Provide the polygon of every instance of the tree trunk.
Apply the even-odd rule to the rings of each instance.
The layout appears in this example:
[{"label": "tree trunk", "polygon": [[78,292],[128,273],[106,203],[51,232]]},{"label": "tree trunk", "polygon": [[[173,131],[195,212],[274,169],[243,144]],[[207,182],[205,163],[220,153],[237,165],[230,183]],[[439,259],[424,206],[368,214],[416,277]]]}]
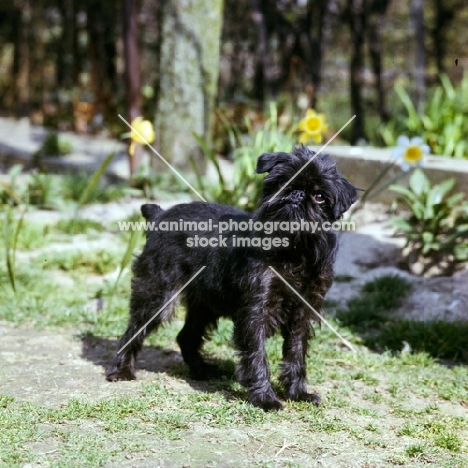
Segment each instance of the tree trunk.
[{"label": "tree trunk", "polygon": [[13,7],[11,12],[11,16],[13,24],[12,32],[13,52],[13,57],[11,86],[7,90],[3,98],[5,107],[13,110],[19,116],[23,117],[28,115],[29,107],[29,97],[30,85],[29,81],[30,75],[30,21],[31,9],[28,0],[26,0]]},{"label": "tree trunk", "polygon": [[308,108],[315,108],[318,100],[318,95],[322,77],[323,38],[323,34],[324,20],[327,9],[327,2],[323,0],[308,1],[306,19],[306,23],[309,46],[310,56],[307,61],[308,67],[308,72],[311,88]]},{"label": "tree trunk", "polygon": [[459,10],[463,5],[463,1],[452,3],[447,6],[446,0],[434,0],[435,19],[435,23],[431,30],[434,48],[437,68],[439,74],[443,73],[446,71],[444,63],[447,47],[447,40],[446,33]]},{"label": "tree trunk", "polygon": [[74,81],[73,71],[75,66],[73,52],[75,47],[74,43],[76,35],[75,31],[76,23],[75,0],[66,0],[58,3],[58,7],[61,15],[61,36],[57,45],[56,81],[57,88],[64,88],[68,89],[72,88]]},{"label": "tree trunk", "polygon": [[[134,0],[123,0],[122,6],[123,24],[123,34],[125,65],[125,77],[127,108],[127,117],[130,122],[137,117],[141,115],[141,81],[140,56],[138,42],[137,17],[137,8]],[[136,146],[137,152],[133,156],[129,154],[130,175],[133,175],[138,167],[140,155],[140,148]]]},{"label": "tree trunk", "polygon": [[116,53],[115,44],[115,20],[114,16],[116,15],[115,2],[108,0],[87,0],[87,22],[88,44],[88,54],[91,66],[91,77],[95,103],[96,111],[104,115],[109,113],[115,116],[114,88],[115,72],[114,61]]},{"label": "tree trunk", "polygon": [[374,0],[372,4],[370,13],[367,24],[367,35],[372,68],[374,76],[376,89],[379,115],[382,121],[385,122],[389,121],[390,115],[386,107],[385,96],[385,92],[382,80],[382,61],[381,38],[380,32],[381,30],[384,18],[389,2],[389,0]]},{"label": "tree trunk", "polygon": [[363,55],[363,46],[365,35],[365,12],[363,0],[349,0],[349,21],[352,37],[352,50],[350,68],[350,80],[351,110],[353,115],[357,115],[352,124],[351,137],[351,143],[355,144],[360,140],[365,138],[365,121],[363,99],[362,92],[363,82],[363,66],[364,62]]},{"label": "tree trunk", "polygon": [[[202,164],[202,158],[194,134],[201,136],[209,144],[219,68],[219,51],[222,14],[222,0],[168,0],[162,4],[161,29],[160,77],[155,121],[156,145],[161,155],[175,166],[184,169],[190,169],[189,157],[193,156],[198,164]],[[153,158],[156,168],[165,167],[159,164],[158,158]]]},{"label": "tree trunk", "polygon": [[424,0],[411,0],[410,15],[415,44],[415,66],[414,70],[415,92],[416,105],[418,112],[422,113],[424,112],[425,90],[425,58],[424,35]]},{"label": "tree trunk", "polygon": [[256,54],[256,58],[253,95],[258,100],[263,103],[265,100],[265,95],[267,100],[271,99],[272,91],[267,74],[269,69],[267,45],[267,33],[264,20],[264,14],[258,0],[249,0],[252,15],[252,19],[256,27],[258,39]]}]

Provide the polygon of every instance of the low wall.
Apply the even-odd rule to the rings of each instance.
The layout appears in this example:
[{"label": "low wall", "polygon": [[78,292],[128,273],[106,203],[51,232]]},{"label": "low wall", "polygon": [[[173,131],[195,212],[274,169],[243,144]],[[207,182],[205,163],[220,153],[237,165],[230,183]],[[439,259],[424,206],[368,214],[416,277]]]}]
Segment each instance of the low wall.
[{"label": "low wall", "polygon": [[[331,155],[337,162],[338,169],[357,187],[364,189],[368,188],[392,159],[392,149],[385,149],[369,147],[329,146],[323,152]],[[423,171],[432,183],[438,183],[449,178],[455,178],[454,192],[464,192],[468,200],[468,159],[456,159],[431,155],[426,157]],[[398,195],[389,190],[385,190],[370,200],[385,203],[391,203]],[[403,172],[399,165],[395,164],[388,172],[379,185],[381,186]],[[406,186],[410,174],[406,174],[396,182]],[[312,146],[311,150],[318,151],[321,146]]]}]

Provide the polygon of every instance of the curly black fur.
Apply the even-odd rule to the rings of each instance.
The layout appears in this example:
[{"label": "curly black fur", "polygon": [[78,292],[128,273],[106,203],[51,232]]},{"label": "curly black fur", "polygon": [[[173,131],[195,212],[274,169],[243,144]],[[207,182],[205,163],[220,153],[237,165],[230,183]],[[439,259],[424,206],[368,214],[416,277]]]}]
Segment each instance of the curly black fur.
[{"label": "curly black fur", "polygon": [[[195,248],[187,246],[187,239],[196,235],[218,239],[219,229],[204,232],[149,231],[143,253],[134,261],[129,326],[119,343],[120,350],[138,331],[203,266],[207,267],[183,292],[180,298],[187,310],[185,324],[177,338],[184,359],[193,379],[204,379],[216,375],[216,368],[206,363],[201,354],[204,339],[215,326],[219,317],[231,317],[234,323],[233,341],[240,357],[236,375],[247,389],[250,403],[266,410],[280,410],[282,406],[270,383],[270,373],[264,349],[265,339],[279,330],[284,338],[283,361],[280,378],[287,399],[310,401],[318,405],[321,398],[306,391],[306,357],[312,330],[311,322],[318,318],[271,270],[270,265],[315,308],[320,309],[325,295],[332,283],[334,262],[337,249],[337,238],[333,231],[278,233],[267,234],[259,231],[222,233],[227,239],[227,247]],[[146,219],[158,223],[172,221],[203,221],[212,219],[214,223],[224,220],[285,221],[307,220],[320,222],[337,220],[358,198],[355,187],[338,172],[334,161],[327,155],[317,155],[304,147],[294,149],[292,153],[267,153],[260,156],[257,165],[257,173],[269,172],[263,183],[263,193],[259,208],[253,215],[228,206],[197,202],[177,205],[166,211],[155,205],[142,205],[142,212]],[[116,355],[106,374],[108,381],[135,379],[135,359],[147,335],[172,316],[174,307],[172,302],[120,353]],[[266,250],[260,247],[232,247],[233,237],[239,235],[252,238],[281,237],[288,239],[287,245]],[[271,197],[314,157],[313,161],[271,202]]]}]

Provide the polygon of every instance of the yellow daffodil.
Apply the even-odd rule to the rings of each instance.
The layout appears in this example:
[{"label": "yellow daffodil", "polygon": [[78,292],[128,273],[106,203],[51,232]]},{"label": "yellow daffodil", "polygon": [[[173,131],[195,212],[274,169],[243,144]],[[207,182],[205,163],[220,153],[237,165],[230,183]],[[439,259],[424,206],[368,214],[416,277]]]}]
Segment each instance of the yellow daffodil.
[{"label": "yellow daffodil", "polygon": [[152,143],[155,138],[155,133],[154,128],[152,124],[149,120],[144,120],[143,117],[138,117],[133,120],[131,124],[132,128],[130,135],[131,140],[135,143],[140,144]]},{"label": "yellow daffodil", "polygon": [[312,109],[308,109],[305,117],[299,123],[298,128],[301,132],[299,138],[299,142],[305,144],[312,140],[318,144],[322,142],[322,135],[326,132],[328,127],[326,123],[324,114],[320,114]]},{"label": "yellow daffodil", "polygon": [[395,159],[400,161],[400,165],[403,171],[408,171],[411,167],[422,166],[424,163],[424,157],[430,153],[430,149],[428,145],[424,145],[421,137],[415,137],[410,139],[406,136],[399,136],[397,140],[397,146],[394,148],[393,155]]}]

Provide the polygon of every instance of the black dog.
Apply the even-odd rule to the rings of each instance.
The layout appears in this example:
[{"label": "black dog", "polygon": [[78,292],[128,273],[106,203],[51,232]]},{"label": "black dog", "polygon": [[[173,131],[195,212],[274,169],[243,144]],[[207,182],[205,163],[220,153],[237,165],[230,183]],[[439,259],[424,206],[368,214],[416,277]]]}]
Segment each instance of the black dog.
[{"label": "black dog", "polygon": [[[312,232],[304,229],[284,231],[282,222],[335,222],[358,199],[355,187],[338,172],[334,161],[327,155],[317,155],[304,147],[297,147],[291,153],[265,153],[258,158],[256,173],[269,173],[264,180],[260,208],[252,215],[229,206],[198,202],[177,205],[166,211],[155,205],[142,205],[144,218],[157,224],[161,230],[148,232],[146,245],[141,255],[134,261],[129,326],[120,341],[119,348],[127,345],[115,358],[106,375],[109,381],[135,379],[135,358],[142,346],[144,338],[162,322],[172,316],[174,305],[173,301],[148,324],[144,326],[202,267],[207,267],[181,292],[180,297],[187,310],[185,325],[177,337],[183,357],[193,379],[206,379],[216,374],[216,368],[204,361],[200,353],[205,336],[215,327],[219,316],[231,317],[234,323],[234,342],[240,358],[237,371],[238,380],[248,389],[249,402],[265,410],[280,410],[282,406],[270,384],[270,374],[264,348],[265,339],[279,330],[284,338],[282,367],[280,379],[287,399],[310,401],[318,405],[320,397],[306,392],[306,355],[312,331],[311,320],[318,320],[314,313],[269,267],[273,267],[306,301],[318,311],[332,282],[337,243],[336,232],[322,229]],[[173,222],[173,227],[182,222],[198,222],[212,220],[213,226],[198,228],[194,233],[181,230],[161,231]],[[312,158],[312,162],[288,184],[289,180]],[[257,229],[261,223],[275,230]],[[221,226],[229,225],[229,232],[222,232]],[[283,190],[277,197],[271,198],[286,184]]]}]

